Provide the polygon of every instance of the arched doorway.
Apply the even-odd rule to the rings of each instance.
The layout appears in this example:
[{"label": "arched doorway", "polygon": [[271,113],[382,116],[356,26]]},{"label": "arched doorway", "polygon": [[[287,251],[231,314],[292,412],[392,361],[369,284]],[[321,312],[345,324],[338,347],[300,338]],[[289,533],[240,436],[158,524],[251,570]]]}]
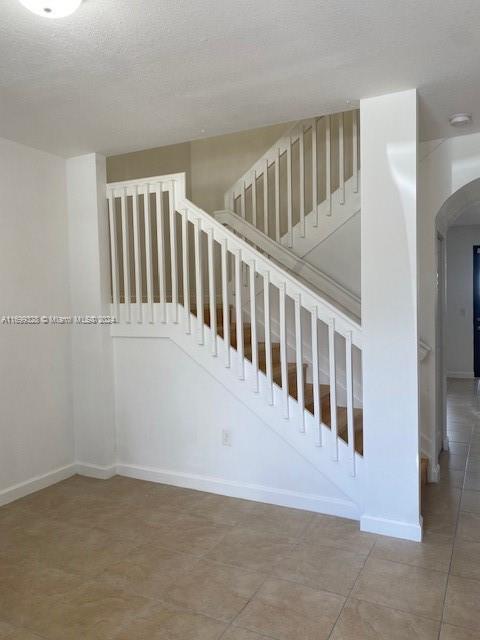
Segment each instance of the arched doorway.
[{"label": "arched doorway", "polygon": [[[437,452],[449,449],[449,440],[447,430],[447,378],[448,374],[447,343],[449,331],[447,326],[448,312],[447,306],[448,292],[447,283],[448,279],[447,245],[449,238],[449,232],[458,220],[467,212],[478,210],[478,225],[480,225],[480,177],[462,186],[446,200],[438,212],[435,220],[436,228],[437,282],[436,301],[435,333],[436,355],[436,442]],[[473,254],[471,250],[469,257],[473,263]],[[473,336],[472,338],[472,359],[473,357]],[[471,324],[473,333],[473,317]],[[472,249],[474,240],[472,236]],[[473,276],[471,282],[473,285]]]}]

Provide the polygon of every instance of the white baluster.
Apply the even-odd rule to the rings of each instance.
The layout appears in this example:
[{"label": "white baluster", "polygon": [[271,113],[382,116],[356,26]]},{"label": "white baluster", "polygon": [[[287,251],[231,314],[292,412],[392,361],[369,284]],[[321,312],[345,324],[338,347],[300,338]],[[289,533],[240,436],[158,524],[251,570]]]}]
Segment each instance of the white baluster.
[{"label": "white baluster", "polygon": [[338,439],[337,416],[336,380],[336,365],[335,342],[335,320],[331,317],[328,328],[329,336],[329,353],[330,397],[331,438],[332,454],[333,460],[338,460]]},{"label": "white baluster", "polygon": [[231,347],[230,342],[231,342],[230,335],[230,307],[228,297],[228,256],[227,239],[224,237],[221,247],[222,279],[222,294],[223,316],[223,335],[225,350],[225,366],[230,368],[230,351]]},{"label": "white baluster", "polygon": [[255,262],[253,259],[249,265],[249,282],[250,304],[251,339],[252,364],[254,372],[254,381],[253,390],[257,393],[259,389],[258,372],[258,347],[257,336],[256,313],[256,294],[255,290],[256,272]]},{"label": "white baluster", "polygon": [[311,313],[312,354],[312,376],[313,388],[314,410],[315,432],[315,442],[317,446],[322,446],[321,415],[320,387],[319,378],[318,345],[318,310],[317,306],[314,306]]},{"label": "white baluster", "polygon": [[268,401],[270,405],[273,405],[273,384],[272,361],[271,339],[270,318],[270,275],[268,271],[263,274],[264,284],[263,282],[264,300],[264,321],[265,343],[266,365],[267,389]]},{"label": "white baluster", "polygon": [[263,204],[264,226],[264,233],[269,236],[269,226],[268,203],[268,159],[265,159],[265,165],[263,175]]},{"label": "white baluster", "polygon": [[197,326],[198,340],[199,344],[204,345],[204,310],[203,287],[202,251],[201,238],[201,222],[200,218],[196,218],[194,222],[195,240],[195,265],[196,287]]},{"label": "white baluster", "polygon": [[280,346],[281,368],[281,379],[284,410],[284,416],[287,420],[289,417],[289,396],[288,373],[287,350],[286,316],[286,287],[285,283],[282,283],[279,288],[280,318]]},{"label": "white baluster", "polygon": [[244,367],[244,349],[243,326],[242,299],[242,267],[241,250],[239,249],[235,254],[235,296],[236,318],[236,333],[237,345],[238,367],[238,371],[239,379],[243,380],[245,376]]},{"label": "white baluster", "polygon": [[297,294],[295,297],[295,324],[296,346],[296,362],[297,384],[297,401],[300,413],[300,431],[305,432],[305,413],[304,390],[303,359],[302,329],[301,322],[301,295]]},{"label": "white baluster", "polygon": [[244,220],[246,216],[245,209],[245,184],[243,181],[241,194],[240,196],[241,212],[241,216]]},{"label": "white baluster", "polygon": [[277,156],[275,162],[275,238],[277,242],[280,242],[280,147],[277,150]]},{"label": "white baluster", "polygon": [[176,213],[174,197],[174,191],[175,185],[173,180],[172,180],[169,192],[169,205],[170,227],[171,264],[172,303],[173,307],[173,319],[174,323],[178,323],[178,286],[177,255],[176,221]]},{"label": "white baluster", "polygon": [[124,299],[126,314],[126,322],[131,323],[131,301],[130,278],[130,254],[129,231],[128,223],[127,200],[127,189],[125,188],[121,196],[121,209],[122,229],[123,251],[123,265],[124,287]]},{"label": "white baluster", "polygon": [[342,206],[345,202],[345,190],[344,167],[344,116],[343,111],[339,116],[339,201]]},{"label": "white baluster", "polygon": [[331,215],[332,211],[331,192],[331,132],[330,117],[328,114],[325,118],[325,162],[326,184],[327,215]]},{"label": "white baluster", "polygon": [[112,301],[116,320],[120,321],[119,268],[117,238],[118,237],[117,230],[115,206],[115,196],[111,190],[108,195],[109,224],[110,228],[111,269],[112,277]]},{"label": "white baluster", "polygon": [[355,477],[356,471],[355,448],[355,432],[354,419],[353,396],[353,377],[352,354],[352,332],[348,331],[346,335],[346,372],[347,394],[347,414],[348,444],[349,454],[351,457],[352,468],[351,469],[351,475]]},{"label": "white baluster", "polygon": [[287,226],[287,246],[291,248],[293,245],[293,235],[292,212],[292,159],[291,140],[289,137],[287,147]]},{"label": "white baluster", "polygon": [[217,312],[216,301],[215,278],[214,251],[214,243],[213,228],[210,228],[208,232],[208,258],[209,292],[210,320],[211,347],[212,355],[217,357]]},{"label": "white baluster", "polygon": [[157,224],[156,228],[157,234],[158,271],[159,281],[159,290],[160,302],[162,306],[162,321],[164,324],[167,320],[167,315],[166,306],[167,302],[166,297],[166,281],[165,258],[165,250],[164,231],[165,227],[164,222],[163,199],[163,189],[162,182],[156,185],[155,193],[156,197],[156,208]]},{"label": "white baluster", "polygon": [[252,222],[253,226],[257,227],[257,208],[256,185],[256,172],[257,171],[253,170],[252,175],[251,191],[252,203]]},{"label": "white baluster", "polygon": [[304,163],[304,132],[302,124],[300,127],[299,142],[299,159],[300,163],[299,168],[299,194],[300,214],[301,236],[305,238],[305,186]]},{"label": "white baluster", "polygon": [[133,224],[134,246],[135,281],[136,300],[137,312],[137,323],[143,323],[142,286],[141,253],[141,247],[139,221],[138,202],[138,187],[134,185],[132,199],[133,207]]},{"label": "white baluster", "polygon": [[186,209],[182,213],[182,258],[183,280],[184,313],[185,332],[189,335],[191,332],[191,323],[190,300],[190,285],[189,262],[189,257],[188,212]]},{"label": "white baluster", "polygon": [[314,213],[314,227],[318,226],[318,194],[317,157],[317,120],[313,118],[312,127],[312,209]]},{"label": "white baluster", "polygon": [[356,110],[352,112],[353,126],[352,140],[353,150],[353,189],[354,193],[358,193],[358,128],[358,122],[357,117],[358,113]]},{"label": "white baluster", "polygon": [[152,251],[151,224],[150,197],[149,186],[148,182],[144,186],[144,218],[145,240],[146,266],[147,296],[147,302],[149,310],[149,323],[154,323],[155,319],[155,314],[153,294],[153,274]]}]

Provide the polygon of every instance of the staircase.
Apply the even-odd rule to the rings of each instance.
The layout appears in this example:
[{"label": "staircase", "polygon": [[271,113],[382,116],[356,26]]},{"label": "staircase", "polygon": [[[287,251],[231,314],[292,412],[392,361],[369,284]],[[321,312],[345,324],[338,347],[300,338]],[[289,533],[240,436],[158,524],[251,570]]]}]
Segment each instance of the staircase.
[{"label": "staircase", "polygon": [[[360,519],[368,486],[368,449],[364,451],[364,430],[362,388],[362,333],[359,297],[320,269],[314,259],[322,249],[322,243],[360,212],[359,126],[357,110],[296,123],[225,193],[225,211],[208,214],[186,198],[184,173],[153,177],[107,185],[112,301],[112,313],[118,320],[112,328],[112,337],[160,337],[172,340],[339,489],[346,498],[322,503],[321,512]],[[421,458],[422,484],[426,481],[428,460]]]},{"label": "staircase", "polygon": [[[227,190],[224,197],[225,210],[215,212],[215,218],[284,269],[292,274],[359,323],[361,316],[361,298],[316,266],[316,254],[322,251],[322,243],[360,212],[360,180],[359,111],[352,110],[295,123],[266,151],[264,155]],[[361,407],[355,407],[354,415],[355,450],[363,454],[363,413]],[[321,417],[324,424],[331,426],[329,384],[323,384],[320,389]],[[346,406],[336,405],[338,435],[348,443]],[[313,384],[305,383],[305,408],[313,413]],[[425,485],[427,481],[429,461],[426,455],[421,456],[421,485]],[[423,360],[429,349],[421,340],[419,346],[419,357]],[[297,389],[292,386],[294,398]]]},{"label": "staircase", "polygon": [[321,507],[332,514],[360,518],[366,483],[363,443],[363,422],[361,372],[362,329],[357,319],[290,270],[186,199],[184,173],[107,184],[107,193],[113,314],[118,319],[111,332],[114,337],[168,337],[204,368],[343,492],[346,501]]}]

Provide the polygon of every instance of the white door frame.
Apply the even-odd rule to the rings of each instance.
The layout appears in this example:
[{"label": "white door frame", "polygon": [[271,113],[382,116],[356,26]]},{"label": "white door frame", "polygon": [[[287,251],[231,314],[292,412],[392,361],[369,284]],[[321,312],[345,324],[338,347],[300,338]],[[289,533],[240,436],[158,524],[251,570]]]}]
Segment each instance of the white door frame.
[{"label": "white door frame", "polygon": [[449,451],[449,444],[447,432],[447,382],[446,359],[446,316],[447,282],[446,236],[437,231],[436,246],[437,250],[437,283],[436,326],[436,386],[437,390],[436,417],[436,437],[435,448],[438,455],[441,450]]}]

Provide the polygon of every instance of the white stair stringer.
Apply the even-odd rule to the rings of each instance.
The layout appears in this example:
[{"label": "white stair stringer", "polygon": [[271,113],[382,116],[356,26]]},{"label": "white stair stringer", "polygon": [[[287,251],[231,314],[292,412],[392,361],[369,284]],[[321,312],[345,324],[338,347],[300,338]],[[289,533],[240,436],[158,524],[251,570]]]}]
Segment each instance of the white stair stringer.
[{"label": "white stair stringer", "polygon": [[[185,332],[184,320],[177,323],[173,322],[175,316],[174,305],[170,303],[167,306],[168,317],[173,321],[162,324],[140,324],[121,322],[112,326],[111,332],[112,338],[169,338],[189,356],[211,375],[270,428],[335,485],[348,498],[344,501],[336,500],[320,504],[322,513],[359,520],[362,513],[363,497],[366,485],[364,458],[355,453],[355,477],[351,473],[351,458],[346,444],[339,438],[338,443],[338,460],[332,459],[330,440],[330,430],[325,425],[321,425],[323,447],[316,444],[314,418],[308,411],[304,410],[305,432],[299,430],[298,425],[301,421],[299,406],[294,398],[289,398],[289,418],[285,419],[282,404],[282,389],[273,383],[273,404],[269,404],[269,390],[266,376],[262,371],[258,371],[259,391],[254,393],[255,374],[253,365],[248,359],[244,359],[244,380],[238,378],[239,362],[239,355],[235,349],[230,349],[230,366],[226,368],[224,360],[225,343],[221,337],[217,336],[218,348],[218,357],[212,357],[211,352],[212,335],[208,326],[204,326],[205,333],[204,344],[199,344],[197,332],[193,331],[189,334]],[[191,325],[195,326],[197,321],[195,315],[190,316]],[[183,317],[183,307],[179,304],[180,316]],[[158,309],[157,314],[161,314],[160,305],[156,305]],[[143,305],[147,314],[147,305]]]},{"label": "white stair stringer", "polygon": [[272,239],[230,210],[214,212],[215,219],[232,229],[246,240],[280,264],[283,268],[300,277],[313,287],[336,306],[344,311],[358,323],[361,316],[361,302],[358,296],[338,283],[332,278],[296,254],[291,250]]},{"label": "white stair stringer", "polygon": [[[313,211],[305,216],[305,235],[302,234],[302,226],[299,221],[293,228],[293,245],[288,248],[301,259],[308,254],[360,211],[360,187],[356,192],[353,177],[345,182],[345,202],[341,205],[339,189],[332,194],[331,209],[326,200],[318,204],[318,224],[316,224],[317,217]],[[281,237],[281,245],[288,247],[288,233]]]},{"label": "white stair stringer", "polygon": [[[230,210],[222,210],[214,213],[215,219],[232,229],[250,243],[275,260],[284,268],[304,280],[319,291],[336,306],[345,312],[357,322],[361,322],[361,298],[338,283],[332,278],[305,260],[300,258],[287,248],[277,243]],[[420,339],[418,345],[418,353],[419,361],[423,361],[428,355],[431,350],[430,346],[424,341]],[[261,285],[257,290],[257,297],[262,294],[263,289]],[[244,311],[248,314],[248,308]]]}]

